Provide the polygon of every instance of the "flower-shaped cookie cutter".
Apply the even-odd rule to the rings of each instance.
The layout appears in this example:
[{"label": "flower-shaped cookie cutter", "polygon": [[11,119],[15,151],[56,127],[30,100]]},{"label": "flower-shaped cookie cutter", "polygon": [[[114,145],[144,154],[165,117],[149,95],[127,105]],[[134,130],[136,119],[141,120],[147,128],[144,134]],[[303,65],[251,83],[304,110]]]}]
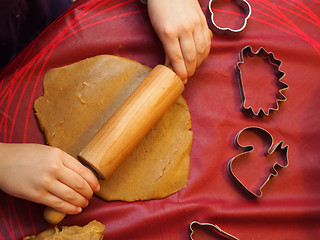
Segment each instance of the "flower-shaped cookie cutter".
[{"label": "flower-shaped cookie cutter", "polygon": [[219,227],[216,225],[209,223],[202,223],[195,221],[194,221],[190,223],[189,227],[191,231],[190,238],[192,240],[197,240],[193,238],[193,235],[195,232],[193,228],[193,225],[203,226],[205,227],[209,227],[213,229],[213,230],[221,235],[222,235],[223,239],[235,240],[239,240],[239,239],[224,231]]},{"label": "flower-shaped cookie cutter", "polygon": [[[262,189],[271,178],[277,176],[278,174],[277,168],[285,168],[289,165],[288,156],[288,150],[289,146],[287,145],[283,146],[283,141],[280,142],[274,145],[272,135],[266,130],[260,127],[252,126],[243,129],[238,132],[235,137],[234,142],[235,147],[240,150],[243,150],[243,152],[232,158],[228,163],[228,173],[231,178],[247,193],[254,198],[258,198],[262,197]],[[282,152],[284,156],[285,160],[285,164],[281,165],[281,164],[277,162],[273,165],[269,175],[259,187],[257,193],[252,191],[237,177],[233,170],[233,164],[234,160],[241,156],[248,154],[254,151],[254,147],[252,145],[246,146],[242,146],[239,142],[239,138],[241,134],[246,131],[256,131],[257,134],[264,136],[269,145],[267,152],[265,152],[265,156],[273,154],[276,151]]]},{"label": "flower-shaped cookie cutter", "polygon": [[250,18],[252,10],[250,4],[245,0],[233,0],[234,2],[244,10],[245,16],[243,24],[240,28],[236,29],[234,29],[227,27],[220,27],[215,23],[214,18],[214,13],[212,9],[212,5],[215,0],[210,0],[208,6],[209,10],[211,14],[211,20],[212,30],[217,33],[228,34],[234,34],[240,32],[246,27],[248,19]]},{"label": "flower-shaped cookie cutter", "polygon": [[[280,67],[282,63],[280,60],[275,58],[273,52],[268,52],[261,46],[257,52],[253,52],[251,46],[247,46],[242,49],[239,55],[239,61],[235,67],[236,75],[237,73],[237,78],[239,83],[241,102],[241,110],[248,113],[252,117],[264,117],[269,115],[271,111],[275,111],[279,110],[279,103],[287,100],[287,99],[282,92],[290,87],[281,80],[285,76],[285,72],[281,71]],[[267,111],[261,108],[259,108],[256,114],[251,106],[246,106],[246,98],[244,88],[240,66],[244,63],[244,56],[254,57],[255,56],[259,56],[263,58],[268,61],[268,63],[278,70],[276,72],[277,82],[278,87],[279,85],[279,90],[277,94],[275,103],[274,107],[267,108]]]}]

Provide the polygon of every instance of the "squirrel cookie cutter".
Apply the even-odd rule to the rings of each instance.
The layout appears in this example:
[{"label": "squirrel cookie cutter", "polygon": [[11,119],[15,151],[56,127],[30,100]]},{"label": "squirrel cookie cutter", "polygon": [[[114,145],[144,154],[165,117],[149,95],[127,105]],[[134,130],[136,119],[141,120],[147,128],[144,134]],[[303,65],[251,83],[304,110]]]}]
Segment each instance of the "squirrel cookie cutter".
[{"label": "squirrel cookie cutter", "polygon": [[202,223],[195,221],[194,221],[190,223],[189,227],[191,231],[190,238],[192,240],[197,240],[193,238],[194,231],[193,226],[195,224],[201,226],[207,226],[211,228],[212,228],[225,239],[235,240],[239,240],[239,239],[224,231],[219,227],[216,225],[209,223]]},{"label": "squirrel cookie cutter", "polygon": [[[281,71],[280,67],[282,63],[280,60],[275,58],[273,52],[268,52],[261,46],[257,52],[253,52],[251,46],[247,46],[242,49],[239,55],[239,62],[236,64],[235,69],[236,73],[239,84],[241,101],[241,110],[248,113],[252,117],[256,116],[264,117],[269,115],[271,111],[275,111],[279,110],[279,102],[287,101],[287,99],[282,92],[290,87],[286,83],[282,82],[282,78],[285,76],[285,72]],[[240,67],[244,62],[244,56],[252,57],[256,56],[260,56],[266,60],[276,69],[277,85],[279,86],[279,90],[276,96],[275,106],[268,108],[266,112],[261,108],[259,108],[256,114],[251,106],[246,106],[246,98],[243,84],[242,75]]]},{"label": "squirrel cookie cutter", "polygon": [[[235,147],[240,150],[243,150],[243,152],[232,158],[228,163],[228,173],[233,180],[246,192],[251,196],[255,198],[262,197],[262,189],[271,178],[277,176],[278,172],[276,168],[285,168],[289,165],[288,156],[288,150],[289,146],[287,145],[283,146],[283,141],[280,142],[274,145],[272,135],[266,130],[260,127],[252,126],[243,129],[238,132],[235,137],[234,142]],[[251,145],[246,146],[242,146],[239,142],[239,138],[241,134],[246,131],[256,131],[258,136],[263,134],[269,144],[269,148],[265,154],[266,156],[272,154],[276,151],[280,151],[284,154],[285,160],[284,166],[277,162],[273,165],[269,175],[260,186],[257,190],[257,193],[255,193],[248,188],[235,174],[233,170],[233,163],[235,159],[246,154],[250,153],[254,151],[254,147]]]},{"label": "squirrel cookie cutter", "polygon": [[215,0],[210,0],[208,6],[209,10],[211,14],[211,20],[212,30],[217,33],[234,34],[240,32],[246,27],[248,19],[250,18],[252,10],[250,4],[245,0],[234,0],[234,2],[244,10],[245,14],[244,22],[242,26],[241,27],[237,29],[233,29],[228,27],[222,28],[224,27],[220,27],[215,23],[214,18],[214,13],[212,9],[212,5]]}]

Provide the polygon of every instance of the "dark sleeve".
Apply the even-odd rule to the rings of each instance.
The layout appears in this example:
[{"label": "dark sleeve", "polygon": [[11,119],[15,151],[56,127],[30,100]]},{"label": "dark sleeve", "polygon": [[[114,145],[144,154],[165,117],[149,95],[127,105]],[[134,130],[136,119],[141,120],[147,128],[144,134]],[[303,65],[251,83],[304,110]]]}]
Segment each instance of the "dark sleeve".
[{"label": "dark sleeve", "polygon": [[0,5],[0,69],[26,45],[31,42],[33,38],[39,34],[47,24],[48,14],[48,5],[47,0],[0,0]]}]

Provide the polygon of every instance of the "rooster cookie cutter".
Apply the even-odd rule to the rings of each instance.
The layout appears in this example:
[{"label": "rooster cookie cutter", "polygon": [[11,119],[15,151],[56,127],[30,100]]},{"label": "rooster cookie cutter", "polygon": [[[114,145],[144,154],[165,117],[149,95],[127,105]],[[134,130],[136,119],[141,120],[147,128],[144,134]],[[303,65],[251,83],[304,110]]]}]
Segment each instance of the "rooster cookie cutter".
[{"label": "rooster cookie cutter", "polygon": [[252,10],[250,4],[245,0],[234,0],[235,3],[244,10],[245,14],[244,22],[242,26],[241,27],[237,29],[233,29],[228,27],[222,28],[224,27],[220,27],[215,23],[214,18],[214,13],[212,9],[212,3],[216,0],[210,0],[208,7],[211,14],[211,20],[212,30],[217,33],[228,34],[234,34],[240,32],[246,27],[248,19],[250,18]]},{"label": "rooster cookie cutter", "polygon": [[[262,189],[267,183],[271,178],[277,176],[278,174],[277,168],[285,168],[289,166],[288,155],[288,150],[289,146],[287,145],[283,146],[283,140],[274,145],[273,138],[271,134],[266,130],[260,127],[255,126],[251,126],[243,129],[238,132],[235,137],[234,142],[235,147],[240,150],[244,151],[231,159],[228,163],[228,173],[231,178],[247,193],[254,198],[259,198],[263,196]],[[265,154],[266,156],[272,154],[276,151],[280,151],[283,153],[285,160],[285,164],[283,165],[277,162],[273,164],[269,175],[260,186],[257,190],[257,194],[252,191],[244,184],[242,182],[235,174],[233,170],[233,163],[235,159],[239,157],[254,151],[254,147],[252,145],[246,146],[242,146],[239,142],[239,138],[241,134],[246,131],[255,131],[262,136],[263,135],[269,144],[269,148]]]},{"label": "rooster cookie cutter", "polygon": [[[282,81],[282,79],[285,75],[285,72],[281,71],[280,68],[282,63],[281,60],[275,58],[273,52],[268,52],[261,46],[257,52],[253,52],[251,46],[247,46],[242,49],[239,55],[239,61],[235,67],[236,72],[240,90],[241,104],[241,110],[248,113],[252,117],[264,117],[269,115],[271,111],[275,111],[279,110],[279,103],[287,100],[287,99],[282,92],[290,87]],[[243,83],[241,70],[240,65],[244,63],[244,56],[252,57],[256,56],[260,56],[266,60],[276,69],[277,85],[279,86],[279,90],[276,96],[276,100],[274,106],[267,109],[267,111],[261,108],[259,108],[256,114],[251,106],[246,106],[246,98]]]},{"label": "rooster cookie cutter", "polygon": [[197,240],[193,238],[194,231],[193,226],[194,224],[201,226],[207,226],[211,228],[219,234],[223,236],[225,238],[232,240],[239,240],[239,239],[224,231],[219,227],[216,225],[209,223],[202,223],[195,221],[194,221],[190,223],[189,227],[191,232],[190,237],[191,240]]}]

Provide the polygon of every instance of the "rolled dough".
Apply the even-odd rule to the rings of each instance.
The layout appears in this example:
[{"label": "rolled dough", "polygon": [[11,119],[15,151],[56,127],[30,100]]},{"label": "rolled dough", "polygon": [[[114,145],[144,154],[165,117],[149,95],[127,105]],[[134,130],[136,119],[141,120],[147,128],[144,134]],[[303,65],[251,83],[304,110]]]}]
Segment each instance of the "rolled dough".
[{"label": "rolled dough", "polygon": [[[34,106],[35,112],[41,129],[44,133],[48,144],[59,148],[76,158],[81,150],[114,112],[147,75],[152,69],[135,61],[124,58],[108,55],[102,55],[90,58],[62,67],[49,70],[44,79],[44,95],[36,100]],[[106,200],[114,200],[131,201],[163,198],[176,192],[187,185],[189,172],[192,138],[190,114],[185,100],[181,95],[177,100],[168,110],[162,118],[143,139],[110,178],[106,180],[100,180],[101,190],[97,195]]]}]

